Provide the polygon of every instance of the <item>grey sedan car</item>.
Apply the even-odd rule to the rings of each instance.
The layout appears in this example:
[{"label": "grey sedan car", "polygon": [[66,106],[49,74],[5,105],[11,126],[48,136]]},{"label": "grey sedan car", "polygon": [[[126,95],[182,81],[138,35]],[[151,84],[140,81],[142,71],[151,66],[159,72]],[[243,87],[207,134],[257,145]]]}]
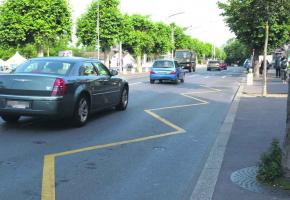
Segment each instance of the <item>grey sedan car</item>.
[{"label": "grey sedan car", "polygon": [[118,110],[126,110],[128,103],[129,86],[128,82],[115,76],[119,73],[114,70],[110,70],[98,60],[81,58],[48,57],[50,58],[39,58],[31,59],[18,67],[14,73],[4,75],[0,75],[0,115],[5,122],[17,122],[20,116],[40,116],[51,117],[72,118],[74,125],[81,126],[86,123],[90,113],[114,106]]}]

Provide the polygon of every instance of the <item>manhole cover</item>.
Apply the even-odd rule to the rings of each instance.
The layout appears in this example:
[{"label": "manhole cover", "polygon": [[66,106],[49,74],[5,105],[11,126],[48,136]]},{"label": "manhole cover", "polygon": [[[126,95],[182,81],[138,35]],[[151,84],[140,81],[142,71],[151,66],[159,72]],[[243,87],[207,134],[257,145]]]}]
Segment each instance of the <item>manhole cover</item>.
[{"label": "manhole cover", "polygon": [[264,192],[264,189],[262,185],[256,180],[257,170],[259,168],[255,167],[249,167],[237,171],[231,174],[231,181],[234,183],[247,190],[255,192],[262,193]]}]

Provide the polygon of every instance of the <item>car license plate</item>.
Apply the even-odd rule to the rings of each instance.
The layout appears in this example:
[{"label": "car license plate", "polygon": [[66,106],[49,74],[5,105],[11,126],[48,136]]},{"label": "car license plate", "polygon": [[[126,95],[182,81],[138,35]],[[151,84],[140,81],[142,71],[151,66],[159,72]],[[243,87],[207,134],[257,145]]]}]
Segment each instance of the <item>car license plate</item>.
[{"label": "car license plate", "polygon": [[19,101],[11,100],[7,100],[6,105],[7,108],[23,109],[29,109],[30,107],[30,102],[28,101]]},{"label": "car license plate", "polygon": [[168,72],[160,71],[156,74],[160,74],[163,75],[168,74]]}]

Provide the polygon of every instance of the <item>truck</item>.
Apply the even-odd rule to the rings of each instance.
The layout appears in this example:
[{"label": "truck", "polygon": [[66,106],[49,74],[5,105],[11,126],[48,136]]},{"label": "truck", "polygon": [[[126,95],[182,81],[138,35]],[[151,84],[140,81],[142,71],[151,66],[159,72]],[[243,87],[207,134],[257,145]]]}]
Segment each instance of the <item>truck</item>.
[{"label": "truck", "polygon": [[175,59],[184,69],[188,69],[190,73],[191,72],[195,72],[196,70],[196,56],[195,52],[187,49],[180,49],[175,51]]}]

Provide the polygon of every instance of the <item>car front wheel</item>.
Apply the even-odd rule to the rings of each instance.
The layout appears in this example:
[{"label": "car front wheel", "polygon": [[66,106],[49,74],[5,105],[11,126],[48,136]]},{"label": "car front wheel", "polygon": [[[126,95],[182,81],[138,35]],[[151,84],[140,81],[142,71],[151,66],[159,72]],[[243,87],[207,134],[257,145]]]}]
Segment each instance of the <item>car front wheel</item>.
[{"label": "car front wheel", "polygon": [[10,123],[15,123],[19,120],[20,116],[16,115],[2,115],[1,117],[5,122]]}]

